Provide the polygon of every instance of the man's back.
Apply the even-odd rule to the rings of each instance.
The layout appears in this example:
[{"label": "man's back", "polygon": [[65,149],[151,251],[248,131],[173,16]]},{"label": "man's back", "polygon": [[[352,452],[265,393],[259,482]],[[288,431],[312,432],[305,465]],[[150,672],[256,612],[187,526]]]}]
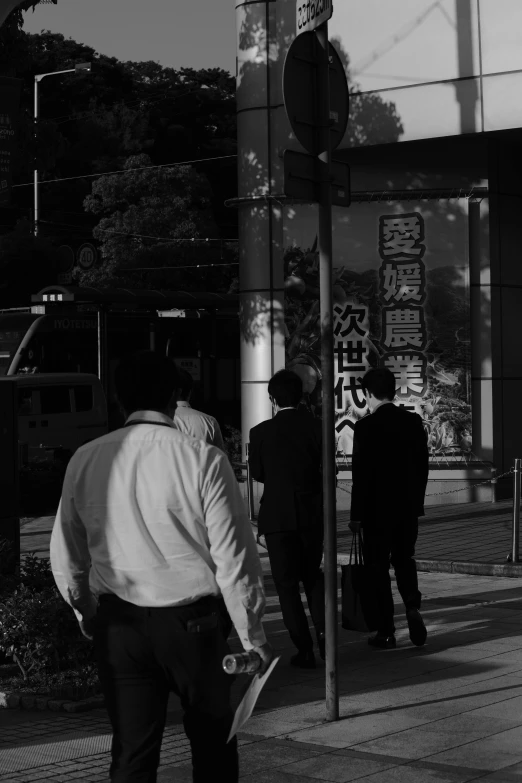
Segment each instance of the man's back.
[{"label": "man's back", "polygon": [[353,483],[352,506],[352,519],[357,520],[372,518],[385,522],[388,518],[406,516],[417,517],[423,515],[424,496],[429,470],[427,441],[421,418],[393,404],[383,404],[372,414],[358,421],[354,430],[354,447],[352,459]]},{"label": "man's back", "polygon": [[315,524],[320,520],[321,468],[321,424],[308,413],[294,408],[279,411],[275,417],[256,426],[250,431],[249,461],[253,477],[264,484],[263,497],[259,514],[259,525],[262,532],[273,530],[290,530]]},{"label": "man's back", "polygon": [[[92,562],[90,582],[95,593],[109,592],[137,605],[168,606],[197,599],[202,595],[219,593],[208,543],[214,528],[226,528],[245,513],[234,475],[224,454],[215,448],[181,433],[173,427],[144,423],[138,423],[108,434],[84,446],[75,453],[69,465],[59,512],[70,518],[71,508],[85,532]],[[228,501],[228,510],[221,506],[212,487],[213,476],[221,474],[223,489]],[[249,532],[245,519],[245,541]]]},{"label": "man's back", "polygon": [[194,438],[200,439],[223,450],[225,450],[222,434],[218,422],[214,417],[192,408],[188,402],[184,401],[178,401],[174,417],[174,424],[181,432]]}]

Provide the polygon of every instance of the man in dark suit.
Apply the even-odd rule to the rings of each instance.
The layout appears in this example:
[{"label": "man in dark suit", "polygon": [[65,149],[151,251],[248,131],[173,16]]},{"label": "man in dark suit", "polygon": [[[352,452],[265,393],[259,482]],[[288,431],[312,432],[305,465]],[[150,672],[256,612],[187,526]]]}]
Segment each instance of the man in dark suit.
[{"label": "man in dark suit", "polygon": [[393,404],[395,389],[395,377],[387,368],[370,369],[361,380],[370,414],[355,423],[352,462],[352,495],[350,528],[355,532],[363,530],[365,563],[371,569],[377,607],[377,633],[368,640],[370,645],[381,648],[395,648],[394,608],[389,570],[391,562],[394,569],[398,588],[404,603],[411,641],[418,646],[425,644],[427,633],[420,612],[421,599],[414,556],[418,530],[418,517],[424,515],[424,499],[429,469],[427,439],[421,417]]},{"label": "man in dark suit", "polygon": [[315,668],[312,637],[300,595],[300,583],[303,584],[316,634],[320,655],[324,660],[325,636],[324,578],[321,569],[324,534],[322,511],[321,446],[321,424],[307,411],[297,409],[303,393],[301,378],[287,369],[274,374],[268,385],[268,392],[276,414],[271,420],[265,421],[250,430],[249,461],[252,477],[265,485],[258,518],[259,534],[265,536],[274,583],[279,597],[283,620],[298,651],[291,659],[291,664],[303,668]]}]

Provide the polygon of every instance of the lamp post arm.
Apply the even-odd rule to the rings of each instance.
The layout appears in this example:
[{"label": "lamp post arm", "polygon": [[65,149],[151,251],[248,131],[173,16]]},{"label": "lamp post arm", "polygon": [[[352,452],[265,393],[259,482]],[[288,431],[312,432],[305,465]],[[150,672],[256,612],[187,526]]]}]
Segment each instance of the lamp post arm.
[{"label": "lamp post arm", "polygon": [[43,78],[50,76],[76,72],[75,68],[71,69],[67,69],[59,71],[55,71],[42,74],[38,74],[34,77],[36,82],[40,82]]}]

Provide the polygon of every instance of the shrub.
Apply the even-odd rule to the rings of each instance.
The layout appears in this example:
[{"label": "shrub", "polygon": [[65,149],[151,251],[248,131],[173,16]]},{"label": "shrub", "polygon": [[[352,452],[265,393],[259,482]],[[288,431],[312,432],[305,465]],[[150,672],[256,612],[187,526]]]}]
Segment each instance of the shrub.
[{"label": "shrub", "polygon": [[[223,429],[223,437],[226,453],[231,463],[238,463],[242,462],[242,440],[241,431],[229,425],[225,425]],[[233,465],[234,473],[238,479],[244,479],[243,470]]]},{"label": "shrub", "polygon": [[[36,676],[41,682],[51,675],[72,669],[81,677],[82,667],[92,666],[93,659],[92,646],[81,634],[75,615],[63,599],[56,587],[48,559],[39,558],[34,553],[23,556],[19,570],[15,575],[3,575],[0,587],[0,652],[11,657],[18,666],[25,682],[34,681]],[[9,546],[0,546],[0,573],[3,553],[9,554]]]},{"label": "shrub", "polygon": [[81,699],[101,692],[100,686],[95,665],[91,663],[82,666],[76,670],[68,670],[57,672],[47,672],[31,673],[25,678],[20,675],[12,675],[4,678],[0,681],[2,689],[20,693],[29,693],[39,695],[46,695],[52,698]]},{"label": "shrub", "polygon": [[11,656],[20,669],[22,675],[26,680],[30,673],[56,672],[71,668],[80,669],[82,665],[92,661],[92,648],[81,634],[75,616],[71,609],[63,600],[56,588],[46,587],[36,592],[22,584],[14,592],[11,596],[5,596],[0,603],[0,650]]}]

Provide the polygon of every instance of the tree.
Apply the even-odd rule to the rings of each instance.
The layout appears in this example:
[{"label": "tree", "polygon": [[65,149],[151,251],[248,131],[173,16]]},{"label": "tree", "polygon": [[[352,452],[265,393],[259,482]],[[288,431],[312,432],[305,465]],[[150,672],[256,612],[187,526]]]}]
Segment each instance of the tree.
[{"label": "tree", "polygon": [[379,95],[361,93],[359,85],[354,81],[350,68],[350,58],[339,37],[335,37],[330,40],[339,55],[344,66],[349,86],[350,100],[349,139],[351,146],[373,145],[398,141],[404,130],[394,103],[384,101]]},{"label": "tree", "polygon": [[[148,154],[154,164],[218,157],[235,153],[235,100],[234,79],[222,69],[197,70],[164,68],[156,62],[127,63],[97,53],[90,47],[56,33],[27,34],[17,26],[17,44],[10,57],[11,72],[23,81],[19,130],[19,144],[15,157],[13,177],[15,184],[31,182],[35,154],[42,182],[40,189],[40,231],[60,243],[67,242],[75,246],[91,239],[95,222],[93,213],[83,210],[83,201],[91,193],[92,176],[107,171],[120,170],[130,155]],[[221,236],[234,238],[237,232],[235,211],[225,209],[224,201],[237,193],[236,167],[233,159],[199,163],[195,169],[210,182],[210,205]],[[66,69],[81,61],[92,62],[92,72],[66,75],[43,81],[40,91],[39,149],[34,146],[33,112],[33,74]],[[2,212],[3,222],[13,225],[19,216],[31,217],[32,187],[14,188],[12,207]]]},{"label": "tree", "polygon": [[[205,177],[190,166],[154,167],[149,156],[143,154],[129,157],[124,166],[123,173],[103,176],[93,183],[91,195],[85,199],[85,209],[101,218],[92,235],[101,242],[102,267],[76,274],[79,284],[106,287],[117,287],[123,284],[141,287],[198,287],[204,277],[195,267],[195,250],[198,263],[211,264],[222,250],[219,242],[215,243],[206,240],[218,240],[218,230],[210,210],[211,189]],[[220,288],[228,288],[228,283],[223,281]]]},{"label": "tree", "polygon": [[[17,3],[16,6],[0,25],[0,75],[9,76],[15,76],[17,67],[27,56],[27,52],[24,44],[24,35],[22,31],[23,23],[23,13],[31,8],[34,9],[42,0],[24,0]],[[56,5],[57,0],[51,0]]]}]

